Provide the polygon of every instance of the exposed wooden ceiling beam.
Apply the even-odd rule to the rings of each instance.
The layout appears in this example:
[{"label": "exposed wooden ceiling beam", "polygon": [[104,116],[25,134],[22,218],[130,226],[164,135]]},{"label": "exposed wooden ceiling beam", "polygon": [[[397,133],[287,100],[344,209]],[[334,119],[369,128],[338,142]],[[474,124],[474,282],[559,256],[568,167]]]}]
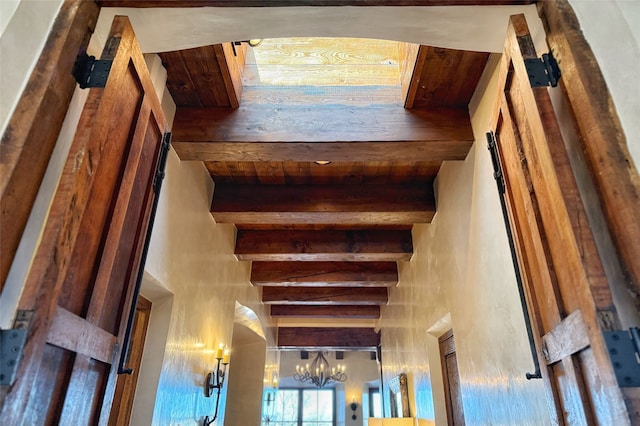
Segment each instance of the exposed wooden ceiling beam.
[{"label": "exposed wooden ceiling beam", "polygon": [[97,0],[98,4],[103,7],[127,7],[140,8],[163,7],[274,7],[299,6],[451,6],[474,5],[522,5],[531,4],[534,0],[318,0],[195,0]]},{"label": "exposed wooden ceiling beam", "polygon": [[399,106],[356,107],[342,106],[313,106],[254,105],[243,106],[236,110],[213,108],[179,108],[176,113],[172,145],[182,160],[215,161],[306,161],[327,160],[336,162],[353,161],[430,161],[461,160],[465,158],[474,139],[467,109],[407,110]]},{"label": "exposed wooden ceiling beam", "polygon": [[289,327],[285,328],[278,328],[278,333],[277,344],[279,348],[284,349],[306,348],[309,349],[317,348],[354,350],[355,349],[374,349],[380,344],[380,334],[375,332],[374,328],[326,328],[304,327]]},{"label": "exposed wooden ceiling beam", "polygon": [[385,287],[396,286],[398,279],[397,262],[252,262],[251,283],[256,286],[294,286],[301,287],[322,285],[336,287]]},{"label": "exposed wooden ceiling beam", "polygon": [[[167,71],[167,86],[177,107],[217,107],[238,108],[242,91],[241,66],[234,55],[231,43],[225,43],[175,51],[158,53]],[[242,46],[237,46],[238,52]]]},{"label": "exposed wooden ceiling beam", "polygon": [[382,305],[388,303],[388,292],[386,287],[371,287],[367,288],[353,287],[308,287],[304,288],[296,287],[263,287],[262,296],[262,302],[266,304],[295,305]]},{"label": "exposed wooden ceiling beam", "polygon": [[380,305],[327,305],[315,306],[293,305],[271,305],[271,316],[278,318],[290,318],[294,317],[305,318],[329,318],[352,319],[376,319],[380,317]]},{"label": "exposed wooden ceiling beam", "polygon": [[292,186],[276,185],[241,185],[219,184],[215,188],[211,212],[217,223],[256,224],[353,224],[357,225],[376,224],[401,224],[430,223],[435,213],[435,199],[432,185],[296,185]]},{"label": "exposed wooden ceiling beam", "polygon": [[411,231],[262,231],[238,230],[235,253],[239,260],[267,261],[387,261],[410,260],[413,250]]},{"label": "exposed wooden ceiling beam", "polygon": [[419,49],[405,101],[405,108],[460,108],[467,107],[476,88],[488,60],[489,53],[440,48],[422,45]]}]

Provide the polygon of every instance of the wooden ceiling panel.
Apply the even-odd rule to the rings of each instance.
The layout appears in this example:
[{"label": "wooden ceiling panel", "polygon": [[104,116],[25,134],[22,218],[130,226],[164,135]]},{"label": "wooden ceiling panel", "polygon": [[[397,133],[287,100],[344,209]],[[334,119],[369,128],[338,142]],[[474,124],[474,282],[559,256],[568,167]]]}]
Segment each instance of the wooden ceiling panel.
[{"label": "wooden ceiling panel", "polygon": [[316,286],[339,287],[388,287],[397,285],[398,279],[397,262],[252,262],[250,282],[255,286],[294,286],[299,287]]},{"label": "wooden ceiling panel", "polygon": [[236,224],[237,230],[250,231],[273,231],[277,230],[282,231],[369,231],[373,230],[390,231],[411,231],[413,224],[409,225],[389,224],[369,224],[365,225],[351,224],[314,224],[298,224],[294,225],[290,224]]},{"label": "wooden ceiling panel", "polygon": [[279,327],[278,331],[277,344],[280,349],[295,349],[304,348],[311,349],[315,348],[338,349],[367,349],[375,350],[380,343],[380,334],[375,332],[374,328],[362,328],[358,327],[350,328],[316,327],[289,327],[285,328]]},{"label": "wooden ceiling panel", "polygon": [[270,313],[272,317],[281,318],[317,318],[356,319],[378,319],[380,316],[380,305],[361,305],[357,306],[343,305],[321,305],[315,306],[293,305],[270,305]]},{"label": "wooden ceiling panel", "polygon": [[410,110],[394,107],[359,108],[334,106],[309,108],[305,107],[247,105],[235,110],[216,108],[178,108],[175,119],[172,145],[182,160],[218,161],[308,161],[326,160],[335,162],[352,161],[429,161],[460,160],[465,158],[474,140],[467,110],[456,109]]},{"label": "wooden ceiling panel", "polygon": [[159,55],[167,71],[167,86],[178,108],[185,107],[219,107],[226,108],[238,106],[238,96],[235,92],[229,67],[225,60],[229,59],[235,62],[235,58],[229,58],[225,55],[223,46],[219,44],[172,52],[159,53]]},{"label": "wooden ceiling panel", "polygon": [[267,261],[387,261],[410,260],[413,253],[412,237],[410,231],[263,231],[238,230],[235,251],[236,257],[240,260]]},{"label": "wooden ceiling panel", "polygon": [[365,288],[359,287],[286,287],[280,286],[276,287],[266,286],[262,288],[262,300],[263,304],[294,305],[383,305],[388,302],[388,291],[386,287],[369,287]]},{"label": "wooden ceiling panel", "polygon": [[159,54],[163,64],[167,71],[167,80],[166,85],[177,107],[189,106],[198,107],[203,106],[198,94],[196,88],[189,71],[184,61],[182,51],[174,51]]},{"label": "wooden ceiling panel", "polygon": [[[319,165],[313,162],[269,162],[268,165],[245,161],[238,162],[230,161],[204,162],[208,170],[216,184],[252,184],[263,183],[300,185],[321,184],[329,185],[350,184],[415,184],[432,185],[441,165],[440,161],[407,162],[389,161],[367,162],[337,162],[324,165]],[[281,171],[274,171],[275,167],[281,168]]]},{"label": "wooden ceiling panel", "polygon": [[217,223],[254,224],[356,224],[360,225],[429,223],[435,214],[435,199],[432,185],[238,185],[218,184],[215,189],[211,212]]},{"label": "wooden ceiling panel", "polygon": [[488,60],[489,54],[482,52],[473,52],[432,47],[428,46],[420,46],[416,62],[416,66],[405,104],[405,108],[441,108],[446,107],[467,109],[469,103]]}]

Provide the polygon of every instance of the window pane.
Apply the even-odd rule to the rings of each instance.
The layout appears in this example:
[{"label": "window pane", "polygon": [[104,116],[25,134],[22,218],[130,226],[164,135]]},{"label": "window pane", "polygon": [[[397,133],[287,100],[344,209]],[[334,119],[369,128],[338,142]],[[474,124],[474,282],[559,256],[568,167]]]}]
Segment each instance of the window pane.
[{"label": "window pane", "polygon": [[[269,419],[269,425],[297,426],[298,408],[298,390],[282,389],[277,392],[274,401],[267,403],[268,396],[265,394],[263,401],[263,421]],[[292,422],[290,423],[282,423],[284,422]]]},{"label": "window pane", "polygon": [[328,422],[327,424],[331,425],[333,420],[334,400],[334,393],[332,389],[318,390],[303,390],[303,422],[314,422],[312,426],[317,426],[317,422]]},{"label": "window pane", "polygon": [[317,391],[313,390],[303,390],[303,415],[302,419],[304,422],[313,421],[317,421],[317,394],[316,396]]},{"label": "window pane", "polygon": [[382,417],[382,405],[380,393],[379,389],[371,388],[369,392],[370,392],[370,413],[371,417]]},{"label": "window pane", "polygon": [[[333,389],[280,389],[276,394],[275,399],[272,395],[269,401],[266,392],[263,401],[263,409],[262,426],[334,426],[335,394]],[[298,410],[302,403],[302,410]]]}]

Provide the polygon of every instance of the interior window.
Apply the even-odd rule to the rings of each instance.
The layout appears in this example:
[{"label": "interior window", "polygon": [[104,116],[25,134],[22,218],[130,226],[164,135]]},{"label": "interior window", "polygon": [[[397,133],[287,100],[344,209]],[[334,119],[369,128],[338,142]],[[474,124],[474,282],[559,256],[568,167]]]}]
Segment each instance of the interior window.
[{"label": "interior window", "polygon": [[373,388],[369,388],[369,417],[375,417],[382,418],[382,404],[380,392],[380,388],[375,388],[371,387]]},{"label": "interior window", "polygon": [[262,426],[335,426],[335,389],[280,389],[274,393],[272,389],[265,391],[263,402]]}]

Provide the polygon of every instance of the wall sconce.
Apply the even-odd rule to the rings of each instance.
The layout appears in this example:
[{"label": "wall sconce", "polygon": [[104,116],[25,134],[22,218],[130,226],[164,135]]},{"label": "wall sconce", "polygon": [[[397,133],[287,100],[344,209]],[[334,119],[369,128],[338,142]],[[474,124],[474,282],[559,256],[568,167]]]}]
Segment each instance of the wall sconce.
[{"label": "wall sconce", "polygon": [[354,422],[357,418],[356,411],[358,407],[358,405],[355,401],[355,396],[352,397],[352,402],[350,405],[350,407],[353,413],[352,416],[352,420],[354,420]]},{"label": "wall sconce", "polygon": [[230,351],[227,347],[220,344],[216,352],[215,358],[217,361],[217,365],[215,370],[211,371],[207,374],[204,386],[205,397],[211,397],[214,389],[217,390],[214,416],[209,421],[209,416],[206,416],[204,420],[204,426],[209,426],[217,419],[221,389],[224,383],[226,372],[226,367],[229,363],[230,355]]}]

